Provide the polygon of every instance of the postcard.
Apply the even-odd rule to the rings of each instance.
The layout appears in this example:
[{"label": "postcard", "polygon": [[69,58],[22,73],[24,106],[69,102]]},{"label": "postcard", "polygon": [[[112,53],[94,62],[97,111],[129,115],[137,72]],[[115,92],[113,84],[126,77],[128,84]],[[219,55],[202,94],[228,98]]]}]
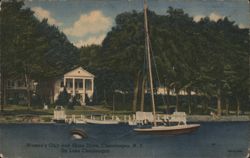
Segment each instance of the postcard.
[{"label": "postcard", "polygon": [[0,6],[0,104],[0,158],[161,158],[250,158],[250,106],[249,89],[250,59],[249,55],[250,45],[250,4],[248,0],[1,0]]}]

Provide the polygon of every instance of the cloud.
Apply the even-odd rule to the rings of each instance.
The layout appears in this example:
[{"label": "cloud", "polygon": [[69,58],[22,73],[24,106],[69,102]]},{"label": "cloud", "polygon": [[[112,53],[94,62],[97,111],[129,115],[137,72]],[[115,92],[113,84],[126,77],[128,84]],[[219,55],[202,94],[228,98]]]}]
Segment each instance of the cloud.
[{"label": "cloud", "polygon": [[30,8],[34,11],[36,17],[40,20],[47,19],[48,19],[48,23],[52,25],[62,26],[61,25],[63,24],[52,17],[50,12],[47,10],[40,7],[32,7],[34,8]]},{"label": "cloud", "polygon": [[80,40],[73,44],[77,47],[80,48],[80,47],[89,45],[94,44],[100,45],[105,37],[105,34],[102,34],[98,36],[93,36],[89,38],[88,38],[85,40]]},{"label": "cloud", "polygon": [[224,19],[225,16],[223,16],[219,14],[212,12],[209,16],[210,20],[215,21],[215,22],[219,20],[220,19]]},{"label": "cloud", "polygon": [[82,14],[78,20],[74,22],[73,26],[64,29],[63,32],[69,35],[77,37],[81,37],[86,35],[89,34],[94,34],[106,32],[112,25],[112,21],[110,17],[104,16],[102,12],[98,10],[93,10],[95,11],[92,11],[88,14]]},{"label": "cloud", "polygon": [[195,22],[199,22],[199,21],[206,16],[202,15],[195,15],[197,16],[193,16],[195,17],[193,18]]},{"label": "cloud", "polygon": [[250,27],[249,27],[246,25],[241,23],[237,26],[240,26],[238,27],[242,29],[249,28],[250,28]]},{"label": "cloud", "polygon": [[[223,19],[226,17],[224,16],[223,16],[217,13],[213,12],[208,15],[210,16],[208,16],[211,21],[215,21],[216,23],[219,19]],[[195,22],[199,22],[201,19],[207,17],[204,15],[197,15],[193,17],[193,18]]]}]

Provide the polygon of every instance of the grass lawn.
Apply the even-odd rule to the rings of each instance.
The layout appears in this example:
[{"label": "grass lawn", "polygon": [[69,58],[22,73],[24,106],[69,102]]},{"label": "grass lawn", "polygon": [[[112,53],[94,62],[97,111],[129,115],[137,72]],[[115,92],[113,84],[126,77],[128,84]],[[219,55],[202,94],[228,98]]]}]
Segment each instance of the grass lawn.
[{"label": "grass lawn", "polygon": [[[6,105],[3,112],[0,112],[0,122],[5,123],[27,122],[32,122],[33,119],[42,120],[42,122],[50,122],[53,116],[54,108],[54,106],[49,108],[48,110],[45,110],[41,108],[33,107],[32,106],[29,110],[27,105]],[[65,108],[66,114],[69,115],[76,114],[74,115],[88,114],[97,113],[102,114],[106,114],[110,113],[110,110],[109,109],[104,107],[105,106],[75,106],[74,109],[69,109]]]},{"label": "grass lawn", "polygon": [[[14,116],[31,115],[35,115],[39,116],[48,115],[53,115],[54,107],[54,106],[49,108],[48,110],[45,110],[41,108],[31,107],[29,110],[27,105],[8,105],[4,107],[4,111],[2,112],[0,112],[0,117],[7,116]],[[93,106],[74,106],[74,109],[71,109],[65,108],[66,114],[69,115],[75,114],[76,115],[86,114],[93,113],[108,114],[112,113],[112,110],[109,109],[111,108],[106,106],[100,105],[97,105]],[[128,111],[122,111],[126,113]],[[119,113],[121,113],[120,111]]]}]

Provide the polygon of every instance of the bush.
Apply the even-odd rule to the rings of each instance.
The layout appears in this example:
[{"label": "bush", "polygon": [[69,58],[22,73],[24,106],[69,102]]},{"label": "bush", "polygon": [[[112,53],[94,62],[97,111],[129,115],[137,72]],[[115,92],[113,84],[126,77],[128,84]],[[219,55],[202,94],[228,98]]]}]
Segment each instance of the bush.
[{"label": "bush", "polygon": [[80,105],[79,101],[78,101],[76,96],[72,97],[69,99],[68,107],[67,105],[68,109],[74,109],[74,106],[79,105]]},{"label": "bush", "polygon": [[70,96],[69,95],[67,92],[66,88],[64,87],[63,91],[61,92],[60,93],[57,100],[56,99],[56,104],[59,105],[63,106],[67,106],[69,103]]},{"label": "bush", "polygon": [[42,103],[42,99],[37,95],[32,95],[31,98],[31,105],[37,107],[41,108],[43,104]]}]

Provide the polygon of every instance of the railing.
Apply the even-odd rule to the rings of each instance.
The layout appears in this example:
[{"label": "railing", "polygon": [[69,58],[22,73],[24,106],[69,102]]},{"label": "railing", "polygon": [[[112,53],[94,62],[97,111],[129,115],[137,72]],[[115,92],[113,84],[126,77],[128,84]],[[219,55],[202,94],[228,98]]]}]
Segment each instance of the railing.
[{"label": "railing", "polygon": [[[76,120],[80,120],[84,121],[85,119],[98,120],[119,120],[119,122],[123,123],[127,123],[131,125],[152,123],[153,121],[154,120],[150,117],[151,118],[144,117],[143,119],[141,118],[137,119],[136,114],[130,115],[93,115],[89,114],[91,115],[68,115],[64,118],[68,121],[65,121],[70,123],[74,122],[75,124]],[[181,115],[173,114],[172,115],[166,114],[157,114],[156,117],[156,122],[175,122],[179,123],[181,122],[185,124],[186,124],[186,117],[185,115]]]}]

